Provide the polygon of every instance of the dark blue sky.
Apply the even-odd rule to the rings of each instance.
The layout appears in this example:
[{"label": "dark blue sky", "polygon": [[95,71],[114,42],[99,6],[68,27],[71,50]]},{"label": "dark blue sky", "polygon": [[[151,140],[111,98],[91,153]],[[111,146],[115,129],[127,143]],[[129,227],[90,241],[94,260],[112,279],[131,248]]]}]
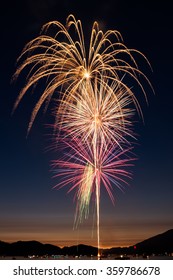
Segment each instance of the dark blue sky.
[{"label": "dark blue sky", "polygon": [[173,103],[172,82],[173,46],[172,15],[171,3],[167,0],[162,3],[158,1],[89,1],[85,2],[81,1],[29,0],[25,1],[6,1],[1,8],[1,46],[1,72],[0,81],[1,85],[0,120],[1,129],[0,150],[0,240],[9,241],[34,239],[39,241],[54,243],[58,245],[79,243],[96,244],[96,237],[93,231],[93,215],[77,229],[73,232],[73,223],[75,208],[73,201],[73,193],[67,195],[67,189],[57,191],[52,188],[56,183],[50,171],[50,161],[59,157],[55,152],[46,152],[48,136],[45,124],[50,122],[49,110],[46,115],[39,114],[28,138],[26,138],[27,127],[32,107],[31,96],[26,97],[20,104],[15,113],[11,115],[12,107],[19,91],[24,81],[24,77],[15,83],[9,83],[15,70],[16,60],[25,44],[38,35],[43,24],[52,20],[57,20],[64,23],[68,14],[73,13],[77,18],[81,19],[85,29],[89,34],[92,23],[97,20],[105,30],[110,29],[116,29],[121,32],[125,43],[128,47],[137,49],[145,54],[153,67],[153,74],[145,63],[140,63],[141,68],[149,78],[155,90],[155,96],[148,87],[148,97],[149,107],[141,97],[141,105],[144,113],[145,125],[137,118],[139,123],[135,125],[135,132],[139,135],[137,144],[134,151],[138,158],[133,169],[133,178],[130,182],[130,187],[126,188],[125,194],[115,189],[116,205],[112,205],[104,190],[101,194],[101,245],[109,246],[129,245],[166,230],[173,228],[173,174],[172,170],[173,148]]}]

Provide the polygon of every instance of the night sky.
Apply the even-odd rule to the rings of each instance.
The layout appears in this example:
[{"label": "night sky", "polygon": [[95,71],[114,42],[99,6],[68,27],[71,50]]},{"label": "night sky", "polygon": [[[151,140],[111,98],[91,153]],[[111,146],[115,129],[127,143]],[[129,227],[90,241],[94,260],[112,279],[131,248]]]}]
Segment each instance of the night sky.
[{"label": "night sky", "polygon": [[39,0],[7,1],[0,8],[1,33],[1,68],[0,81],[1,85],[0,120],[1,131],[0,144],[0,240],[11,242],[19,240],[35,240],[45,243],[51,243],[61,246],[80,243],[96,245],[95,219],[92,214],[92,206],[90,218],[73,231],[73,225],[75,210],[74,193],[67,194],[68,188],[58,190],[52,189],[57,182],[50,170],[50,161],[59,157],[58,152],[47,150],[49,139],[46,124],[51,122],[50,110],[45,114],[40,112],[28,137],[26,137],[29,119],[37,92],[24,98],[13,115],[11,114],[13,105],[21,87],[25,82],[24,75],[16,83],[11,83],[11,78],[16,68],[16,61],[25,44],[32,39],[38,36],[42,25],[49,21],[56,20],[65,24],[66,17],[71,13],[81,20],[89,35],[93,21],[97,20],[104,31],[110,29],[115,29],[121,32],[125,43],[128,47],[137,49],[146,55],[152,66],[153,73],[143,60],[139,62],[140,68],[148,76],[155,90],[155,95],[147,86],[148,106],[142,97],[140,101],[144,116],[145,124],[136,116],[135,132],[139,135],[134,151],[138,158],[132,170],[133,174],[133,179],[129,181],[130,186],[126,187],[125,194],[116,189],[114,193],[116,200],[114,207],[103,189],[101,195],[101,246],[105,247],[130,245],[167,230],[173,228],[173,125],[173,102],[172,81],[173,49],[172,8],[171,1],[123,1],[109,0],[101,1]]}]

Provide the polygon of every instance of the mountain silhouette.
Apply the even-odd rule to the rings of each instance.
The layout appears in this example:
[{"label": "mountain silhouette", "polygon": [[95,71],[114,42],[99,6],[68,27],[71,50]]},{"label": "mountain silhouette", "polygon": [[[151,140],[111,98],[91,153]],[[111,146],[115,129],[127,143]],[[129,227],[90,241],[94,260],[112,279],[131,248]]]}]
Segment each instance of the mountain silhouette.
[{"label": "mountain silhouette", "polygon": [[95,247],[81,244],[76,246],[65,247],[61,249],[61,254],[64,255],[85,255],[89,256],[93,255],[96,256],[98,252],[98,249]]},{"label": "mountain silhouette", "polygon": [[[81,244],[68,247],[61,248],[57,246],[49,244],[43,244],[37,241],[20,241],[12,243],[7,243],[0,240],[0,256],[21,256],[36,255],[40,256],[47,255],[69,255],[74,256],[78,255],[96,256],[98,251],[96,247]],[[102,253],[105,255],[112,254],[158,254],[173,253],[173,229],[172,229],[152,237],[136,244],[133,246],[123,248],[119,247],[118,248],[102,249]]]},{"label": "mountain silhouette", "polygon": [[49,244],[43,244],[39,242],[35,241],[20,241],[12,243],[8,243],[1,241],[0,242],[0,255],[11,256],[21,256],[36,255],[40,256],[45,255],[97,255],[97,248],[94,247],[81,244],[76,246],[65,247],[61,248],[60,247]]},{"label": "mountain silhouette", "polygon": [[151,253],[159,254],[172,253],[173,251],[173,229],[171,229],[161,234],[159,234],[155,236],[145,240],[142,242],[135,244],[137,254],[138,253],[142,253],[153,254]]},{"label": "mountain silhouette", "polygon": [[47,255],[59,254],[61,249],[61,248],[58,247],[50,244],[43,244],[39,242],[35,241],[20,241],[12,243],[7,243],[0,241],[0,255],[13,256],[21,256],[36,255],[40,255],[38,256],[49,254]]}]

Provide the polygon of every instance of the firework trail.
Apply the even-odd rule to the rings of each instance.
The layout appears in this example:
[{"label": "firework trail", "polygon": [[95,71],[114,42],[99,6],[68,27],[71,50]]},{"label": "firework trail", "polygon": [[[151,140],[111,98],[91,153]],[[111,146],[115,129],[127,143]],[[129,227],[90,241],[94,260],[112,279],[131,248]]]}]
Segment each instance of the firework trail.
[{"label": "firework trail", "polygon": [[14,79],[18,77],[25,68],[30,69],[27,76],[27,82],[19,94],[14,106],[14,111],[25,94],[41,82],[45,82],[46,86],[39,96],[33,109],[28,127],[29,132],[40,108],[44,105],[46,110],[52,98],[56,97],[54,112],[55,119],[54,128],[56,143],[62,145],[65,154],[64,158],[53,161],[52,165],[56,171],[55,177],[64,178],[56,187],[70,186],[69,192],[75,189],[77,202],[75,219],[77,223],[88,215],[91,197],[95,195],[97,215],[97,232],[98,254],[100,246],[100,233],[99,229],[100,211],[100,190],[101,186],[105,187],[112,201],[114,201],[112,190],[113,185],[121,189],[126,177],[131,176],[124,168],[130,165],[132,158],[128,155],[131,149],[130,138],[134,138],[132,118],[136,110],[142,117],[142,112],[137,98],[129,85],[125,82],[126,77],[139,87],[146,98],[146,94],[139,77],[151,84],[147,78],[139,69],[134,56],[138,54],[148,62],[145,56],[139,51],[127,48],[124,44],[120,33],[115,30],[109,30],[104,33],[96,22],[92,25],[90,42],[87,50],[81,22],[71,15],[67,19],[66,26],[56,21],[50,22],[44,25],[39,36],[27,44],[23,50],[18,60],[19,65],[14,75]]}]

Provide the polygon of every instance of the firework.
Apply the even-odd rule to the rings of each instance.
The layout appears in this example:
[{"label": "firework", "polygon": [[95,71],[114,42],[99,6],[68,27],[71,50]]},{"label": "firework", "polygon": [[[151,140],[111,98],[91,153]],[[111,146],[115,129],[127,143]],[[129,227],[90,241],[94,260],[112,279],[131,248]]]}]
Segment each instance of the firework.
[{"label": "firework", "polygon": [[127,92],[119,88],[116,82],[112,82],[110,86],[105,86],[107,82],[102,82],[100,83],[95,82],[94,86],[87,87],[83,86],[80,90],[76,91],[75,95],[69,99],[63,100],[58,108],[54,113],[56,117],[55,128],[60,128],[61,132],[63,132],[64,137],[69,136],[72,138],[77,137],[81,138],[83,142],[87,141],[91,144],[95,142],[99,143],[99,149],[106,149],[106,146],[111,143],[115,143],[121,147],[121,143],[128,142],[127,137],[133,137],[132,126],[132,122],[131,120],[134,113],[133,109],[128,107],[132,101],[130,97],[125,93]]},{"label": "firework", "polygon": [[[113,30],[109,30],[104,33],[99,27],[97,22],[94,23],[91,31],[89,50],[86,50],[82,25],[80,20],[76,20],[74,16],[70,15],[67,19],[66,26],[56,21],[50,22],[44,25],[41,32],[41,35],[34,39],[26,45],[18,59],[18,67],[14,75],[14,79],[17,78],[24,69],[30,67],[30,70],[27,77],[27,82],[21,91],[15,103],[14,108],[15,109],[23,97],[30,89],[43,80],[47,85],[38,100],[33,110],[28,128],[29,132],[37,114],[43,104],[47,107],[53,95],[60,91],[62,94],[60,100],[70,100],[80,88],[89,84],[103,83],[104,78],[114,81],[121,90],[131,97],[138,111],[141,112],[137,99],[130,87],[123,80],[124,75],[128,76],[134,80],[140,87],[146,96],[144,89],[138,78],[138,73],[142,76],[149,82],[146,76],[139,70],[133,54],[135,53],[139,54],[146,59],[144,55],[138,51],[133,49],[129,49],[124,45],[120,32]],[[72,34],[77,34],[74,40]],[[53,32],[55,33],[53,37]]]},{"label": "firework", "polygon": [[[92,85],[82,88],[71,98],[62,102],[58,108],[58,115],[55,109],[56,120],[55,125],[55,131],[58,126],[60,131],[55,142],[62,142],[62,148],[66,147],[68,151],[65,155],[65,159],[53,161],[53,165],[57,173],[54,177],[60,177],[64,180],[55,187],[70,186],[69,191],[76,190],[76,198],[77,202],[75,220],[77,225],[83,218],[88,216],[91,197],[94,196],[95,198],[97,213],[97,225],[98,249],[100,240],[99,225],[100,191],[101,185],[105,187],[109,195],[110,199],[114,202],[114,198],[112,192],[112,185],[122,189],[120,182],[126,183],[122,177],[129,177],[130,174],[122,169],[131,164],[131,158],[124,158],[128,150],[124,148],[125,145],[130,144],[127,140],[127,136],[133,137],[131,129],[131,118],[133,114],[133,110],[127,107],[131,102],[130,96],[118,88],[116,83],[112,82],[110,86],[105,86],[105,82],[97,84],[96,82],[93,89]],[[58,172],[55,167],[60,167]]]},{"label": "firework", "polygon": [[95,166],[94,146],[89,143],[83,142],[82,139],[76,138],[72,140],[66,139],[61,140],[65,142],[64,158],[52,161],[52,167],[55,173],[54,177],[58,179],[59,183],[54,187],[59,189],[64,187],[68,187],[68,192],[75,191],[75,196],[77,203],[75,220],[77,224],[83,220],[83,218],[88,218],[89,208],[92,195],[97,205],[96,184],[97,181],[98,185],[99,195],[101,186],[105,188],[113,204],[114,204],[113,188],[114,186],[124,192],[124,184],[127,184],[126,178],[131,178],[131,172],[124,169],[132,165],[135,158],[131,153],[132,147],[122,149],[117,145],[112,145],[111,142],[107,145],[107,149],[99,149],[99,145],[96,146],[99,151],[97,158],[97,166]]},{"label": "firework", "polygon": [[76,211],[75,220],[77,224],[84,218],[88,216],[91,197],[95,197],[97,216],[97,243],[99,256],[100,238],[99,224],[100,216],[100,192],[101,186],[105,187],[112,202],[115,202],[112,190],[114,185],[122,190],[125,179],[130,177],[130,172],[125,171],[125,167],[132,164],[133,157],[128,155],[131,149],[130,138],[134,138],[132,117],[136,111],[142,115],[140,106],[131,86],[126,81],[126,77],[138,85],[146,99],[146,94],[139,77],[143,78],[150,84],[147,78],[139,69],[135,57],[136,53],[148,61],[142,53],[133,49],[129,49],[124,45],[121,34],[114,30],[109,30],[104,33],[96,22],[92,25],[89,47],[86,47],[81,21],[70,15],[67,19],[66,26],[56,21],[50,22],[43,26],[41,34],[26,45],[18,60],[19,65],[13,77],[18,77],[25,68],[30,68],[27,78],[27,82],[21,91],[14,105],[14,110],[25,94],[42,81],[47,85],[38,98],[32,112],[28,128],[29,132],[40,108],[44,105],[46,110],[54,95],[56,99],[54,111],[55,120],[54,124],[55,142],[62,146],[64,150],[64,158],[51,162],[57,177],[60,181],[55,187],[59,188],[68,186],[70,191],[75,190],[76,204]]}]

